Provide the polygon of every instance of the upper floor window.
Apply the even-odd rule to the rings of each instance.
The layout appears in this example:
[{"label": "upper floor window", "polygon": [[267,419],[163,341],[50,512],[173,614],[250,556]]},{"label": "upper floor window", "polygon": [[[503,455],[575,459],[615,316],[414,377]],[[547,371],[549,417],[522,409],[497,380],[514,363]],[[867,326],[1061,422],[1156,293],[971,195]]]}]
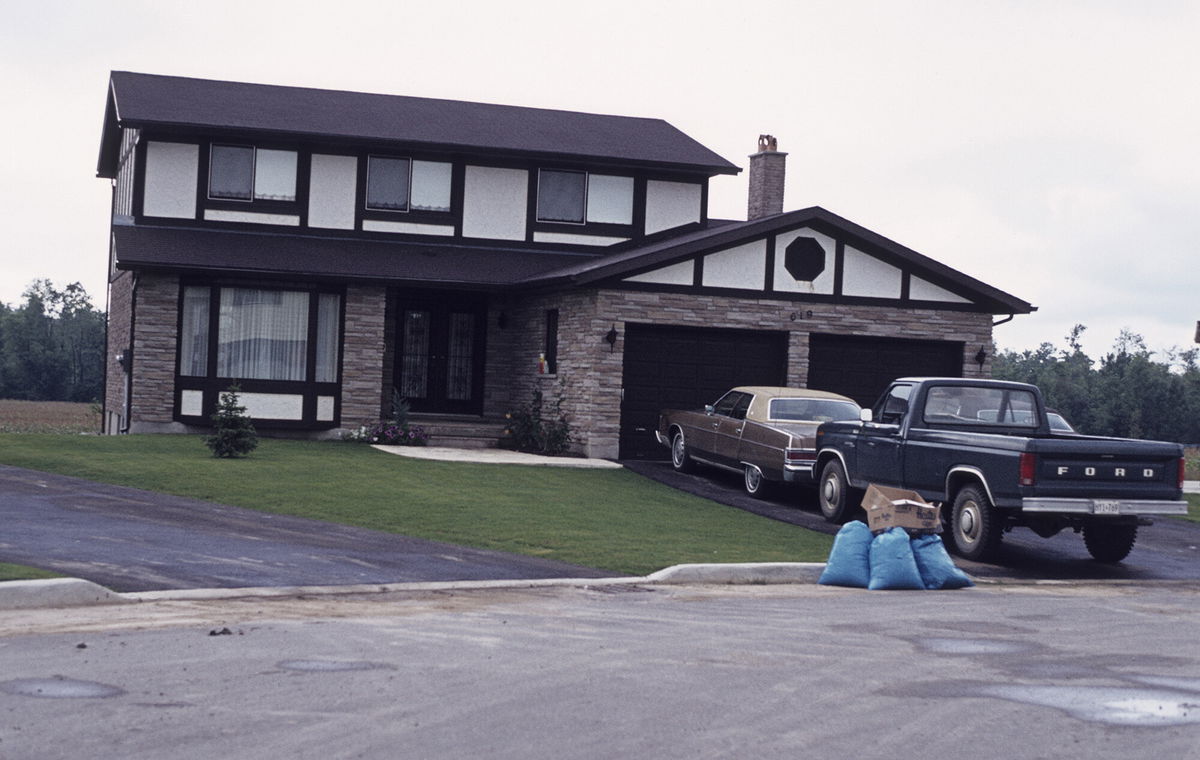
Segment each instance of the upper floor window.
[{"label": "upper floor window", "polygon": [[634,183],[633,178],[572,171],[541,169],[539,173],[537,200],[537,220],[542,222],[632,224]]},{"label": "upper floor window", "polygon": [[391,211],[449,211],[451,206],[452,167],[450,163],[425,161],[373,155],[368,157],[367,172],[366,208],[370,210]]},{"label": "upper floor window", "polygon": [[296,201],[297,155],[296,151],[257,148],[250,146],[213,144],[210,151],[209,198],[216,199],[252,201],[257,200]]}]

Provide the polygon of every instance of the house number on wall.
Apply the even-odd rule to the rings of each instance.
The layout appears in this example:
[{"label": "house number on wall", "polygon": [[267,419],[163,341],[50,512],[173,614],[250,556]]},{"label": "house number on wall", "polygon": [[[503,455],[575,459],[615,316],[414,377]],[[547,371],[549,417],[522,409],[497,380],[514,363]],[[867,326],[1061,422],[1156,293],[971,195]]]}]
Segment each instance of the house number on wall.
[{"label": "house number on wall", "polygon": [[807,310],[805,311],[795,311],[790,314],[790,321],[794,322],[803,319],[811,319],[813,316],[813,310]]}]

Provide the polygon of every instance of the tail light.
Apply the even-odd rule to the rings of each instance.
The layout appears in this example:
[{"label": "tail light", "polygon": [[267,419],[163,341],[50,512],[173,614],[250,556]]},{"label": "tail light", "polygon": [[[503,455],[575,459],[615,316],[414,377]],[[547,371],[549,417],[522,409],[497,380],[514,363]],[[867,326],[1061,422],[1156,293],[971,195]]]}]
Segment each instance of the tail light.
[{"label": "tail light", "polygon": [[816,458],[816,450],[789,449],[785,449],[785,462],[788,464],[799,464],[813,462]]},{"label": "tail light", "polygon": [[1019,484],[1022,486],[1031,486],[1035,485],[1036,479],[1036,457],[1033,453],[1020,453],[1019,466]]}]

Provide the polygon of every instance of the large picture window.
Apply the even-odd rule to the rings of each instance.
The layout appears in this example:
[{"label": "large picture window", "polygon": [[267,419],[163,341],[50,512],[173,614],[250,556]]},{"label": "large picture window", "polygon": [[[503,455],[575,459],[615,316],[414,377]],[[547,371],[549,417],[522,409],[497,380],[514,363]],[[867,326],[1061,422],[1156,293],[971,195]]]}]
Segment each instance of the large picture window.
[{"label": "large picture window", "polygon": [[297,155],[296,151],[257,148],[250,146],[213,144],[210,149],[209,189],[208,194],[210,199],[248,201],[260,200],[281,201],[296,201]]},{"label": "large picture window", "polygon": [[235,287],[217,288],[215,330],[211,313],[214,303],[212,288],[205,286],[184,287],[181,309],[179,351],[181,377],[209,377],[209,356],[216,356],[214,378],[223,380],[256,380],[331,383],[337,380],[340,326],[340,298],[339,294]]}]

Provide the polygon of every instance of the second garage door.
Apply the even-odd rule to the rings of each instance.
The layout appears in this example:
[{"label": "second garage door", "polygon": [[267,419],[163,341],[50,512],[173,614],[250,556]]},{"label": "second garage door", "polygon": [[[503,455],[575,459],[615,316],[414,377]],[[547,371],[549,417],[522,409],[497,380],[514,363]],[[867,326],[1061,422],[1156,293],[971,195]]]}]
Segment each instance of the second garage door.
[{"label": "second garage door", "polygon": [[713,401],[730,388],[737,385],[781,385],[785,383],[787,363],[787,334],[783,332],[750,331],[630,324],[626,327],[623,376],[623,395],[619,444],[621,458],[667,458],[668,451],[653,438],[659,412],[662,408],[698,408]]},{"label": "second garage door", "polygon": [[963,366],[963,342],[910,340],[906,339],[814,334],[810,336],[810,364],[808,378],[808,387],[842,394],[852,398],[865,407],[870,406],[895,378],[909,376],[961,377]]}]

